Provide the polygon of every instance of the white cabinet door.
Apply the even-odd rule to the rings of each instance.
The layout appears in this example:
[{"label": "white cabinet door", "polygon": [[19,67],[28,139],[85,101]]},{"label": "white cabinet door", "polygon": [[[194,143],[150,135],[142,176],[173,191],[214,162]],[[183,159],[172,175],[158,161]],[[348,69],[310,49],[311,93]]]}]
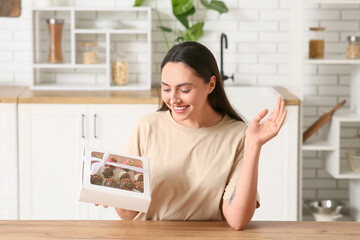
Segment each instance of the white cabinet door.
[{"label": "white cabinet door", "polygon": [[[261,151],[259,163],[258,188],[261,206],[255,212],[253,220],[297,220],[298,214],[298,139],[299,110],[297,106],[287,106],[288,113],[286,119],[282,128],[278,135],[263,146]],[[268,97],[264,96],[243,97],[239,93],[239,97],[230,95],[229,100],[236,109],[250,122],[256,115],[259,112],[265,108],[268,108],[270,113],[274,108],[277,100],[272,96]]]},{"label": "white cabinet door", "polygon": [[125,145],[137,121],[146,114],[156,111],[157,105],[144,104],[118,105],[90,105],[58,104],[19,104],[19,144],[20,186],[20,219],[119,219],[113,208],[104,209],[87,203],[79,203],[78,199],[80,187],[81,171],[81,155],[84,147],[91,147],[103,150],[121,152]]},{"label": "white cabinet door", "polygon": [[159,105],[153,104],[105,104],[98,105],[94,104],[89,106],[89,117],[90,121],[89,128],[90,135],[89,142],[89,146],[110,151],[122,152],[136,124],[141,117],[156,111]]},{"label": "white cabinet door", "polygon": [[78,202],[78,197],[80,185],[80,167],[82,150],[86,143],[87,132],[86,117],[87,105],[39,104],[19,104],[18,108],[19,118],[19,161],[20,201],[20,219],[74,219],[85,218],[88,206]]},{"label": "white cabinet door", "polygon": [[[113,105],[109,104],[103,105],[89,105],[89,117],[90,121],[89,128],[89,146],[100,150],[104,150],[116,152],[122,152],[136,124],[141,117],[156,111],[159,105],[154,104],[119,104]],[[90,204],[89,219],[120,219],[113,208],[104,209],[101,207],[96,207]]]},{"label": "white cabinet door", "polygon": [[299,115],[298,110],[298,106],[290,106],[286,108],[288,112],[286,119],[282,128],[278,135],[263,146],[261,151],[259,167],[259,171],[258,190],[260,195],[261,207],[255,211],[254,220],[263,220],[296,221],[298,217],[298,132],[298,121]]},{"label": "white cabinet door", "polygon": [[0,106],[0,205],[3,207],[0,207],[0,219],[18,219],[18,191],[17,168],[17,124],[16,103],[1,103]]}]

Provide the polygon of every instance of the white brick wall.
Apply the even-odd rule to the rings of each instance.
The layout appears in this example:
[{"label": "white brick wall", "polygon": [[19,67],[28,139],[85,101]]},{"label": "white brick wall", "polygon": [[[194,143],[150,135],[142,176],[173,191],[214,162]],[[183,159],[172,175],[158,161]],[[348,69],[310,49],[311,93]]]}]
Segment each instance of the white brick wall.
[{"label": "white brick wall", "polygon": [[[235,74],[235,82],[244,85],[257,85],[262,86],[281,85],[285,86],[293,80],[288,78],[289,70],[288,62],[289,54],[290,7],[292,0],[225,0],[230,12],[220,16],[215,12],[208,10],[204,36],[200,41],[208,46],[219,61],[220,55],[220,35],[222,31],[228,35],[229,48],[224,50],[225,71],[227,75]],[[348,99],[351,67],[346,65],[304,65],[304,128],[308,127],[322,114],[343,99]],[[21,4],[21,16],[17,18],[0,18],[0,84],[30,84],[30,47],[29,43],[30,27],[28,23],[30,15],[30,1],[23,0]],[[359,32],[360,28],[360,4],[313,4],[306,4],[304,30],[306,37],[310,36],[308,27],[325,26],[326,54],[335,56],[340,54],[344,55],[346,48],[346,36]],[[305,199],[328,198],[334,198],[348,201],[348,182],[344,180],[335,180],[325,172],[322,152],[304,152],[303,173],[304,182],[303,195]],[[167,50],[161,32],[158,28],[157,17],[153,11],[152,53],[153,67],[153,84],[157,86],[160,76],[160,64]],[[170,0],[156,0],[158,9],[165,26],[173,27],[175,22],[172,13]],[[76,5],[100,6],[129,4],[130,0],[76,0]],[[143,48],[137,42],[146,40],[141,36],[130,36],[122,41],[130,48]],[[139,63],[129,66],[134,70],[143,67],[143,56],[141,52],[131,58]],[[203,7],[197,2],[198,15],[194,19],[199,19],[204,12]],[[137,18],[144,20],[144,15],[134,16],[127,15],[127,18]],[[305,56],[307,56],[307,41],[305,41]],[[172,35],[168,34],[168,38],[172,41]],[[104,77],[98,74],[99,81]],[[95,18],[90,15],[82,17]]]},{"label": "white brick wall", "polygon": [[[350,76],[353,66],[345,65],[306,65],[304,71],[304,118],[303,116],[304,131],[323,114],[344,99],[349,100],[350,88]],[[305,12],[306,26],[305,30],[308,34],[308,27],[313,26],[322,26],[326,28],[325,33],[325,56],[345,56],[347,43],[346,37],[353,34],[358,34],[360,27],[360,8],[359,4],[311,4]],[[324,153],[320,152],[304,152],[303,171],[303,195],[304,199],[337,199],[347,203],[349,194],[348,189],[348,180],[336,180],[324,169]],[[360,139],[354,139],[354,133],[359,132],[360,125],[353,127],[345,126],[341,128],[341,161],[345,161],[345,151],[348,150],[355,152],[360,146]],[[316,134],[312,138],[314,139],[326,136],[327,125]],[[307,47],[303,55],[307,56],[308,52]],[[305,36],[309,39],[310,33]],[[345,107],[349,106],[348,100]]]}]

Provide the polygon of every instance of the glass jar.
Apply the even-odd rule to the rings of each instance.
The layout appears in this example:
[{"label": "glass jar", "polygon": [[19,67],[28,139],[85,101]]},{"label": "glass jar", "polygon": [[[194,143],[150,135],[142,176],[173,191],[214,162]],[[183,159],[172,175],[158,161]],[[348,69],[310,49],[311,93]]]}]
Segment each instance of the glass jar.
[{"label": "glass jar", "polygon": [[96,64],[98,61],[98,56],[97,43],[95,42],[83,42],[82,44],[84,49],[83,56],[83,64]]},{"label": "glass jar", "polygon": [[360,36],[350,36],[348,37],[347,38],[348,43],[347,48],[347,58],[353,59],[358,58],[360,58]]},{"label": "glass jar", "polygon": [[310,28],[310,32],[311,36],[309,43],[309,58],[312,59],[320,59],[324,58],[324,47],[325,43],[324,38],[324,32],[325,28],[318,27],[320,28]]},{"label": "glass jar", "polygon": [[63,62],[63,58],[61,42],[63,29],[64,21],[65,20],[61,19],[49,18],[51,19],[47,19],[47,23],[50,40],[50,47],[48,57],[48,62],[51,63],[61,63]]},{"label": "glass jar", "polygon": [[112,67],[112,75],[113,81],[115,85],[123,85],[128,83],[128,63],[124,54],[119,53],[117,56],[116,60],[113,62]]}]

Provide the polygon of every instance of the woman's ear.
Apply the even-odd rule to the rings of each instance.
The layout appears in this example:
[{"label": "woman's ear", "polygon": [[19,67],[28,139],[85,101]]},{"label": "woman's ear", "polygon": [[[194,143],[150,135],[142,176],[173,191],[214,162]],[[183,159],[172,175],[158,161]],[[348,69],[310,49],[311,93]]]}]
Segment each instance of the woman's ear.
[{"label": "woman's ear", "polygon": [[208,94],[209,94],[215,89],[216,83],[216,76],[214,75],[212,76],[211,77],[209,83],[209,90]]}]

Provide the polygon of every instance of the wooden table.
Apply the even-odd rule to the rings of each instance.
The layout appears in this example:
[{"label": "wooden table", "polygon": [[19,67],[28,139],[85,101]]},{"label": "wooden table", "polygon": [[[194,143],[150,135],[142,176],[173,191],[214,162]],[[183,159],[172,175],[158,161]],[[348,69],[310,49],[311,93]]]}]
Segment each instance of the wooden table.
[{"label": "wooden table", "polygon": [[148,239],[246,239],[282,239],[286,240],[301,239],[316,239],[337,240],[360,239],[360,222],[288,222],[258,221],[251,222],[243,231],[235,231],[228,227],[227,222],[215,221],[108,221],[105,220],[101,221],[82,220],[74,221],[68,220],[64,221],[56,220],[42,221],[11,220],[7,221],[0,221],[0,239],[12,240],[15,239],[29,239],[33,240],[44,239]]}]

